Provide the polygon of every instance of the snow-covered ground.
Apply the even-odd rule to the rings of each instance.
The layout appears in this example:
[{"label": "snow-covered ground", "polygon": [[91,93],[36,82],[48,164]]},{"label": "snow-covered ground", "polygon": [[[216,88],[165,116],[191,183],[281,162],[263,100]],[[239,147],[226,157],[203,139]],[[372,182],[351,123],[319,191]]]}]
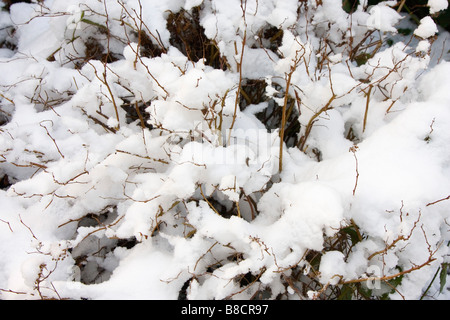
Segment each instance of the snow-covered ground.
[{"label": "snow-covered ground", "polygon": [[[386,1],[371,7],[363,0],[351,15],[343,11],[341,0],[226,0],[129,0],[107,1],[77,0],[46,0],[39,3],[18,3],[0,12],[0,286],[0,299],[80,298],[95,299],[252,299],[320,299],[333,298],[450,299],[445,269],[449,262],[450,210],[450,35],[425,16],[418,26],[396,11],[397,1]],[[206,59],[194,59],[194,53],[175,40],[169,20],[186,35],[196,23],[216,51],[216,66]],[[256,104],[243,88],[253,81],[265,90]],[[446,9],[448,1],[429,0],[430,14]],[[412,29],[409,35],[397,33],[397,28]]]}]

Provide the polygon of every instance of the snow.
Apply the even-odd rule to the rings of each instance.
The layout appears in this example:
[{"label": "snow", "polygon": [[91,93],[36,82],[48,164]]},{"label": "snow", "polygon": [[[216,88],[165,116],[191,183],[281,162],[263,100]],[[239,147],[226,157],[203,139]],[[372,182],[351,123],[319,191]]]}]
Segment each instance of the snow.
[{"label": "snow", "polygon": [[342,252],[336,251],[329,251],[322,256],[321,261],[320,268],[321,280],[323,284],[331,283],[332,284],[337,284],[339,281],[339,275],[344,274],[345,270],[345,257]]},{"label": "snow", "polygon": [[367,25],[369,29],[375,29],[379,30],[383,32],[396,32],[395,26],[401,18],[400,14],[390,7],[381,3],[382,5],[375,6],[370,9],[369,12],[370,15],[367,20]]},{"label": "snow", "polygon": [[430,16],[428,16],[421,19],[419,27],[414,31],[414,34],[424,39],[428,38],[436,34],[438,31],[437,27],[433,20]]},{"label": "snow", "polygon": [[[105,1],[57,0],[28,4],[18,2],[0,13],[0,204],[0,299],[70,298],[75,299],[248,299],[259,296],[269,299],[306,299],[337,298],[342,289],[350,290],[355,282],[367,285],[373,298],[420,299],[427,288],[426,299],[450,299],[449,289],[440,290],[440,279],[431,282],[440,265],[449,263],[450,144],[450,91],[449,35],[427,15],[417,26],[395,10],[396,1],[385,1],[371,7],[363,0],[351,15],[343,11],[341,0],[312,1],[238,0]],[[191,19],[196,19],[205,35],[219,50],[223,68],[214,68],[206,58],[191,62],[172,38],[166,22],[171,13],[183,13]],[[429,0],[428,5],[433,16],[449,6],[446,1]],[[145,54],[148,44],[164,50],[157,54]],[[396,31],[401,26],[415,30],[409,37]],[[281,128],[283,106],[288,114],[285,128]],[[137,37],[139,28],[147,34],[148,40]],[[282,129],[288,138],[280,144]],[[393,276],[400,282],[385,284]],[[362,298],[355,289],[352,298]]]},{"label": "snow", "polygon": [[444,10],[448,8],[448,1],[444,0],[429,0],[427,5],[430,7],[430,14],[434,14],[440,11]]},{"label": "snow", "polygon": [[416,52],[423,52],[427,53],[430,48],[430,44],[428,40],[423,40],[419,42],[416,48]]}]

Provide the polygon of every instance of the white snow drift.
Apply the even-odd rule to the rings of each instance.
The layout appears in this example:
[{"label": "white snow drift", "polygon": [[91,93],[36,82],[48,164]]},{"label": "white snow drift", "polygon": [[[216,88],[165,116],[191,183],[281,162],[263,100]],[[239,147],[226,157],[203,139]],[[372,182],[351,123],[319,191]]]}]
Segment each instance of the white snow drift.
[{"label": "white snow drift", "polygon": [[[207,0],[136,1],[46,0],[39,4],[16,4],[0,14],[1,42],[11,44],[0,50],[0,176],[8,178],[8,186],[0,191],[0,299],[72,298],[105,299],[212,299],[235,298],[301,299],[334,297],[337,288],[351,288],[357,298],[356,284],[377,280],[380,286],[364,292],[373,297],[420,299],[441,265],[448,262],[450,186],[450,91],[450,62],[446,62],[448,47],[439,47],[447,33],[438,28],[431,17],[425,17],[413,32],[420,42],[385,44],[396,32],[396,23],[406,18],[395,11],[396,1],[386,1],[371,7],[363,0],[351,15],[342,9],[342,1]],[[228,66],[217,70],[203,60],[191,61],[173,44],[167,25],[169,14],[197,10],[206,37],[215,43]],[[259,115],[270,108],[276,109],[290,99],[299,125],[298,144],[280,144],[280,128],[268,128]],[[265,82],[265,101],[243,107],[239,105],[240,86],[249,79]],[[166,50],[153,57],[141,55],[138,30],[154,35],[149,40]],[[262,34],[271,28],[283,33],[278,48],[266,48]],[[86,59],[86,51],[95,44],[115,60]],[[146,114],[130,123],[124,105],[145,109]],[[438,298],[449,296],[436,279],[426,294]],[[430,14],[446,9],[447,1],[429,1]],[[387,285],[392,278],[402,281]]]}]

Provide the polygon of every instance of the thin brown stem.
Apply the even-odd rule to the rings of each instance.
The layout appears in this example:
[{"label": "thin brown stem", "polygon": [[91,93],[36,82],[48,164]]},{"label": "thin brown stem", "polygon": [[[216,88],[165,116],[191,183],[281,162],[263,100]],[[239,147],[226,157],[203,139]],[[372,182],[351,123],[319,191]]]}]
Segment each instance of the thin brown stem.
[{"label": "thin brown stem", "polygon": [[373,87],[371,84],[369,87],[368,93],[366,95],[366,105],[364,117],[363,124],[363,132],[365,131],[367,123],[367,119],[368,115],[370,100],[371,92]]},{"label": "thin brown stem", "polygon": [[280,137],[279,158],[279,172],[283,171],[282,170],[283,164],[283,152],[284,138],[286,123],[286,111],[288,102],[289,94],[289,90],[291,82],[293,71],[294,73],[295,69],[294,67],[288,75],[286,82],[286,91],[284,99],[284,101],[282,109],[282,115],[280,133]]}]

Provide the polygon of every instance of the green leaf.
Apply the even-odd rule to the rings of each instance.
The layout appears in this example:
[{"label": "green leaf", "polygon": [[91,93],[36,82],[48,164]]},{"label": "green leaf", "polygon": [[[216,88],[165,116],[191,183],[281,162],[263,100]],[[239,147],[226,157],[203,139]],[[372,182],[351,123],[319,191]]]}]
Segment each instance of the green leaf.
[{"label": "green leaf", "polygon": [[354,12],[359,4],[359,0],[343,0],[342,2],[342,6],[343,10],[350,14]]},{"label": "green leaf", "polygon": [[444,263],[443,262],[442,267],[440,274],[440,293],[442,293],[443,289],[444,289],[446,284],[447,276],[448,263]]},{"label": "green leaf", "polygon": [[343,285],[340,291],[340,293],[337,299],[338,300],[351,300],[353,295],[354,289],[351,285],[347,284],[346,284],[344,285]]},{"label": "green leaf", "polygon": [[403,275],[401,275],[393,279],[388,281],[391,285],[395,288],[399,285],[401,284],[403,277]]},{"label": "green leaf", "polygon": [[372,295],[372,289],[367,288],[365,285],[361,285],[359,286],[358,287],[358,293],[366,299],[371,299]]},{"label": "green leaf", "polygon": [[95,22],[88,19],[87,19],[84,18],[79,21],[84,22],[84,23],[92,25],[104,30],[108,30],[107,27],[104,26],[100,24]]},{"label": "green leaf", "polygon": [[[387,282],[392,289],[391,291],[384,294],[381,297],[382,300],[386,300],[389,299],[389,295],[395,292],[395,288],[399,286],[401,283],[403,279],[404,275],[402,273],[402,275],[387,281]],[[397,266],[396,269],[397,269],[401,272],[402,272],[402,268],[399,266]]]},{"label": "green leaf", "polygon": [[350,227],[343,228],[342,231],[350,236],[353,245],[354,245],[360,241],[360,238],[358,233],[354,228],[353,226],[348,226]]},{"label": "green leaf", "polygon": [[371,55],[366,53],[362,53],[360,54],[354,58],[358,66],[364,65],[371,57]]},{"label": "green leaf", "polygon": [[398,33],[399,33],[405,36],[407,36],[411,34],[413,30],[409,28],[399,28],[397,29]]}]

